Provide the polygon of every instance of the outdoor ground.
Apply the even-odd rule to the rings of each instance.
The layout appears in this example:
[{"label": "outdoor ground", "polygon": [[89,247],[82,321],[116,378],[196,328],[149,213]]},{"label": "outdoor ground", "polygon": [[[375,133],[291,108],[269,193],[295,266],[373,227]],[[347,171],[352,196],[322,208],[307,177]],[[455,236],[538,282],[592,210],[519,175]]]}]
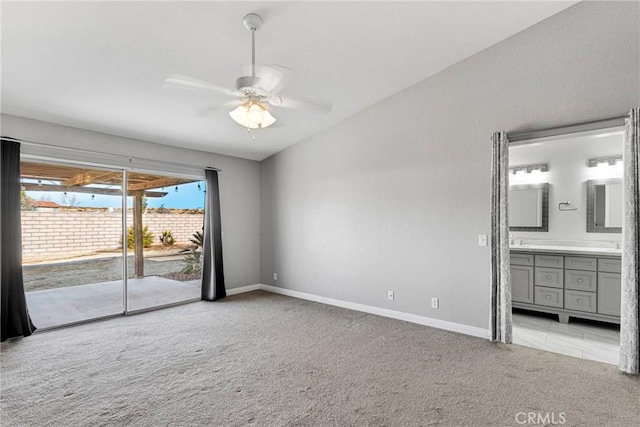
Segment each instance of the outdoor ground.
[{"label": "outdoor ground", "polygon": [[[122,279],[122,257],[117,253],[105,254],[71,258],[49,262],[27,264],[23,266],[25,292],[113,281]],[[200,278],[200,274],[192,275],[186,275],[180,273],[184,265],[184,254],[180,254],[178,249],[172,250],[157,250],[145,251],[145,257],[144,270],[145,276],[158,276],[180,281],[189,281]],[[133,278],[134,266],[134,258],[132,254],[128,258],[128,265],[129,277]]]}]

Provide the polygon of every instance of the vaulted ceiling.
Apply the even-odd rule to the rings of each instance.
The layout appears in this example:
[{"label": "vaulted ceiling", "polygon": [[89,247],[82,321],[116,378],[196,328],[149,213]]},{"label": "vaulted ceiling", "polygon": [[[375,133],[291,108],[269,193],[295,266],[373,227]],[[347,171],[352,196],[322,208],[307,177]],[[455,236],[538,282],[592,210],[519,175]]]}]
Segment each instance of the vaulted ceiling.
[{"label": "vaulted ceiling", "polygon": [[[568,2],[242,2],[2,2],[2,112],[14,115],[166,144],[261,160],[352,115],[576,3]],[[280,108],[272,110],[278,121],[274,126],[249,133],[228,117],[229,108],[220,107],[229,99],[212,92],[172,87],[163,83],[167,76],[177,73],[231,87],[250,62],[250,34],[243,26],[242,17],[249,12],[260,13],[265,25],[256,33],[257,64],[279,64],[293,70],[282,93],[297,98],[329,101],[334,106],[329,114]]]}]

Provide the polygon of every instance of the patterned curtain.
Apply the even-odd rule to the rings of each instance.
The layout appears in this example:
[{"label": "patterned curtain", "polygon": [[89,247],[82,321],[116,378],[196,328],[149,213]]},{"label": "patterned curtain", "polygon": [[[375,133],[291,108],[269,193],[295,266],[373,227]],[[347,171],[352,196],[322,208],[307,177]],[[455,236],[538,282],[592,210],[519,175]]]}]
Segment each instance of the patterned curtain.
[{"label": "patterned curtain", "polygon": [[621,321],[620,338],[620,358],[619,369],[630,374],[640,374],[640,294],[639,290],[640,268],[640,167],[640,109],[632,109],[626,123],[624,150],[624,177],[623,181],[625,196],[623,234],[622,269]]},{"label": "patterned curtain", "polygon": [[512,343],[511,283],[510,278],[509,233],[508,212],[508,190],[509,186],[508,161],[508,140],[505,132],[495,132],[492,137],[492,172],[491,211],[491,320],[490,328],[491,340],[506,343]]}]

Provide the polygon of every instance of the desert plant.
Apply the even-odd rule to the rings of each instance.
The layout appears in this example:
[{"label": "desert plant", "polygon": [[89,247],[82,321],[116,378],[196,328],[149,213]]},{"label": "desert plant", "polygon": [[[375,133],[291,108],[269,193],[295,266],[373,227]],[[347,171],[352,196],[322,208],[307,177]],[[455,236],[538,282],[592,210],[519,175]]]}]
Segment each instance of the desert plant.
[{"label": "desert plant", "polygon": [[171,210],[165,207],[164,204],[161,204],[160,207],[157,208],[156,207],[154,212],[157,213],[162,214],[166,214],[171,213]]},{"label": "desert plant", "polygon": [[160,242],[166,247],[172,246],[174,245],[176,241],[172,234],[173,233],[169,230],[163,230],[161,235],[159,237]]},{"label": "desert plant", "polygon": [[186,274],[200,273],[202,268],[201,256],[201,252],[200,250],[203,246],[203,232],[195,232],[190,239],[190,242],[193,244],[188,248],[180,252],[182,253],[186,253],[184,260],[185,264],[181,271]]},{"label": "desert plant", "polygon": [[190,238],[190,242],[192,242],[196,249],[203,247],[203,232],[197,232],[192,235],[192,238]]},{"label": "desert plant", "polygon": [[35,210],[34,203],[35,205],[35,200],[27,195],[25,190],[21,190],[21,210],[24,211],[31,211]]},{"label": "desert plant", "polygon": [[181,272],[185,274],[196,274],[201,272],[202,268],[201,256],[201,252],[195,251],[197,250],[192,250],[185,256],[184,261],[185,264],[182,269]]},{"label": "desert plant", "polygon": [[[152,246],[154,235],[148,230],[148,226],[145,226],[142,231],[143,231],[143,247],[148,248]],[[132,250],[135,246],[135,236],[133,227],[128,227],[127,238],[127,248]],[[120,244],[122,244],[122,237],[120,240]]]}]

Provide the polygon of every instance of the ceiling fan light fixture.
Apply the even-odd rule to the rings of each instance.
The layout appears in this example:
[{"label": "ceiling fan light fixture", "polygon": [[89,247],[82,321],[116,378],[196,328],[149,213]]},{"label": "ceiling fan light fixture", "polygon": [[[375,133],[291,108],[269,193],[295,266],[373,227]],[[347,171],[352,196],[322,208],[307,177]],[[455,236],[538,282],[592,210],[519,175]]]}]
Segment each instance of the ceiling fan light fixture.
[{"label": "ceiling fan light fixture", "polygon": [[266,128],[276,122],[276,120],[271,114],[260,102],[254,101],[249,101],[239,106],[229,113],[229,114],[234,121],[244,127],[252,129]]}]

